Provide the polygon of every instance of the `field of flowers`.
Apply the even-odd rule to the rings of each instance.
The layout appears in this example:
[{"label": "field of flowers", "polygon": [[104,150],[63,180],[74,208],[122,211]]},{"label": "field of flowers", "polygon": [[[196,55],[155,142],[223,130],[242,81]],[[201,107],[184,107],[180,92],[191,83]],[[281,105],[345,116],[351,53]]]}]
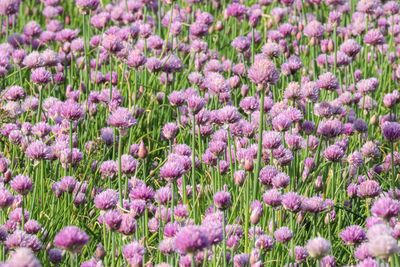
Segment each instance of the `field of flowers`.
[{"label": "field of flowers", "polygon": [[130,266],[134,267],[301,266],[400,266],[400,157],[399,150],[400,128],[397,106],[400,101],[399,83],[400,79],[400,5],[399,1],[369,0],[245,0],[239,1],[198,0],[0,0],[0,266],[14,267],[63,266],[100,267]]}]

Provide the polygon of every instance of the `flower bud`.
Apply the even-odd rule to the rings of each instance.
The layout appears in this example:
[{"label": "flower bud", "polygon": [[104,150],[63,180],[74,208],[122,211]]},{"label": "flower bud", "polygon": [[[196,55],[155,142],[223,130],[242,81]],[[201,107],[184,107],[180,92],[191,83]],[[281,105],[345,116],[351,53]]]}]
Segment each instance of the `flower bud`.
[{"label": "flower bud", "polygon": [[142,139],[139,145],[139,149],[138,154],[139,158],[143,159],[147,157],[148,155],[148,151]]}]

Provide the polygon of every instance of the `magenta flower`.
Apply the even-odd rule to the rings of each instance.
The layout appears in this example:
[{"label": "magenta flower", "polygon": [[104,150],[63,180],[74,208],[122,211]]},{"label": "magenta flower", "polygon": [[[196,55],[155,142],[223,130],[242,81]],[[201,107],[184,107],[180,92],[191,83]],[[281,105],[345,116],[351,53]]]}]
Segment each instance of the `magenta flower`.
[{"label": "magenta flower", "polygon": [[50,82],[51,80],[51,73],[44,68],[38,68],[34,70],[33,70],[30,77],[31,77],[32,82],[40,86],[44,85]]},{"label": "magenta flower", "polygon": [[312,258],[320,259],[329,254],[329,253],[331,249],[331,242],[321,237],[316,237],[316,238],[309,240],[306,245],[306,248],[308,252]]},{"label": "magenta flower", "polygon": [[396,122],[386,122],[381,126],[382,132],[382,133],[386,139],[390,142],[397,142],[400,138],[400,124]]},{"label": "magenta flower", "polygon": [[126,130],[137,124],[137,122],[130,111],[127,108],[119,107],[111,113],[107,120],[107,124],[109,124],[109,125],[117,128],[121,131],[125,133],[126,133]]},{"label": "magenta flower", "polygon": [[257,59],[251,67],[249,68],[248,73],[248,77],[250,80],[258,85],[262,85],[265,86],[269,84],[273,85],[277,83],[279,79],[279,72],[275,67],[274,63],[271,61],[267,59]]},{"label": "magenta flower", "polygon": [[31,180],[28,176],[21,175],[17,175],[10,183],[11,188],[13,188],[17,193],[22,195],[26,195],[33,190],[33,184]]},{"label": "magenta flower", "polygon": [[84,111],[82,107],[78,103],[73,100],[66,100],[60,107],[60,115],[64,118],[70,121],[74,121],[81,120],[84,116]]},{"label": "magenta flower", "polygon": [[89,240],[89,236],[83,231],[77,227],[75,226],[67,226],[59,232],[56,235],[54,239],[54,244],[55,246],[68,251],[74,254],[75,253],[81,253],[82,248],[87,244]]},{"label": "magenta flower", "polygon": [[341,232],[340,231],[339,237],[344,241],[346,245],[352,245],[364,242],[366,239],[366,234],[364,230],[360,226],[356,225],[352,225],[352,226],[345,227],[347,228]]}]

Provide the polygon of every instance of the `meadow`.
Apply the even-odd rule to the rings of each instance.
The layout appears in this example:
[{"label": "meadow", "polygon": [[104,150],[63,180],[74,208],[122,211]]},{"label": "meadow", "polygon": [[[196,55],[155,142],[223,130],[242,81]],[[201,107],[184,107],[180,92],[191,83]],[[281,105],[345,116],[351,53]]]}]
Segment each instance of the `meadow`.
[{"label": "meadow", "polygon": [[232,0],[0,0],[0,267],[79,266],[84,267],[151,266],[160,267],[230,266],[239,267],[278,266],[359,267],[400,266],[400,156],[399,152],[400,128],[397,105],[400,101],[400,3],[396,1],[366,0]]}]

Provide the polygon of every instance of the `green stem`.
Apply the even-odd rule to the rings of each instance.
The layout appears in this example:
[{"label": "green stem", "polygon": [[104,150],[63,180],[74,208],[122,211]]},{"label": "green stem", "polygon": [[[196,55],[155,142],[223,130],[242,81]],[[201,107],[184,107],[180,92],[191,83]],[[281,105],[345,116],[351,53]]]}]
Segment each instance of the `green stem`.
[{"label": "green stem", "polygon": [[[195,115],[193,112],[192,131],[192,175],[191,179],[192,185],[192,200],[193,198],[192,205],[192,210],[194,214],[194,215],[195,223],[197,218],[196,214],[197,214],[195,207],[196,199],[196,192],[195,173],[195,126],[196,124],[195,119]],[[183,189],[184,197],[186,196],[186,188],[181,188]],[[182,186],[184,185],[182,182]],[[184,180],[183,178],[182,181]]]},{"label": "green stem", "polygon": [[119,135],[118,152],[118,183],[120,199],[120,203],[121,207],[123,207],[123,203],[122,186],[122,174],[121,161],[122,143],[122,134],[120,130]]},{"label": "green stem", "polygon": [[254,173],[253,184],[253,199],[256,199],[257,193],[258,182],[257,182],[260,169],[261,165],[262,145],[263,122],[264,112],[264,96],[265,92],[263,88],[260,95],[261,99],[260,108],[259,127],[258,144],[257,156],[256,169]]}]

